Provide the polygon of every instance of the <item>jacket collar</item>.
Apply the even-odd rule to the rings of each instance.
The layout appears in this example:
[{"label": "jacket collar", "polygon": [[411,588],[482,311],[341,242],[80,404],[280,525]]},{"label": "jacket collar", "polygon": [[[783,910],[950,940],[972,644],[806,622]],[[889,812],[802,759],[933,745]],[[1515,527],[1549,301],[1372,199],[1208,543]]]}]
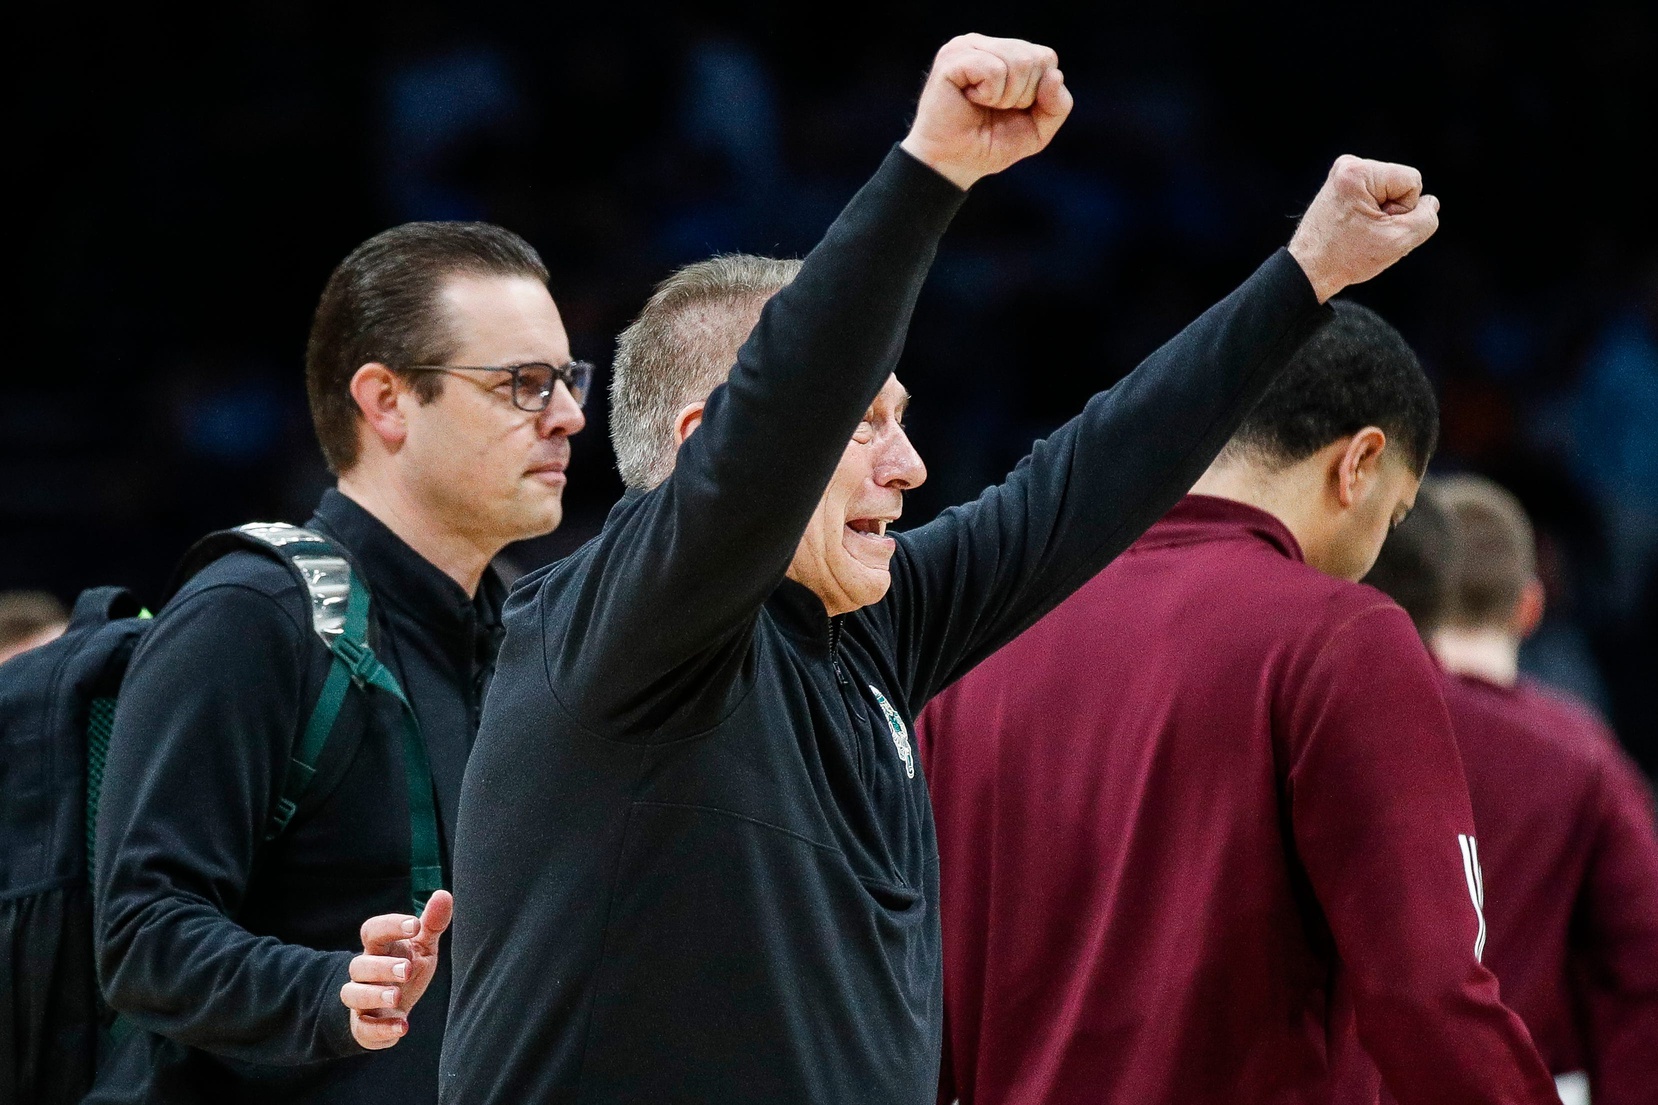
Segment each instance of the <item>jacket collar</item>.
[{"label": "jacket collar", "polygon": [[354,557],[367,578],[375,602],[394,605],[443,638],[470,643],[481,632],[486,635],[499,633],[500,611],[506,588],[493,566],[485,570],[476,597],[468,597],[460,585],[412,549],[376,517],[334,488],[326,491],[308,525],[339,541]]},{"label": "jacket collar", "polygon": [[602,528],[608,528],[633,509],[634,505],[640,501],[648,492],[637,488],[627,487],[621,497],[612,507],[607,516]]},{"label": "jacket collar", "polygon": [[791,636],[827,650],[831,645],[836,625],[842,619],[829,616],[821,599],[806,586],[786,577],[773,592],[766,602],[766,608],[780,629]]},{"label": "jacket collar", "polygon": [[1144,534],[1139,543],[1144,547],[1167,547],[1215,540],[1242,539],[1259,542],[1275,549],[1288,559],[1304,562],[1304,555],[1294,536],[1280,520],[1268,512],[1242,502],[1208,495],[1188,494]]}]

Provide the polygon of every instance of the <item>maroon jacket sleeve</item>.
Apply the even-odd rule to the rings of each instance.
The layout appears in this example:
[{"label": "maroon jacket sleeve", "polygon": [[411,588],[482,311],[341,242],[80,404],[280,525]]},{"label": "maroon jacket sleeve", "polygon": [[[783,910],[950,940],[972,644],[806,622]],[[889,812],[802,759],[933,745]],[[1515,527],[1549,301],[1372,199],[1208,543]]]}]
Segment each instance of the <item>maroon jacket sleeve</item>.
[{"label": "maroon jacket sleeve", "polygon": [[1591,1096],[1596,1105],[1647,1105],[1658,1090],[1658,899],[1658,840],[1652,794],[1636,767],[1611,746],[1585,818],[1596,835],[1574,922],[1576,954],[1591,1024],[1589,1066]]},{"label": "maroon jacket sleeve", "polygon": [[1290,679],[1278,736],[1294,840],[1326,918],[1351,989],[1360,1040],[1401,1105],[1559,1105],[1555,1087],[1521,1021],[1499,1001],[1496,978],[1478,960],[1486,929],[1478,906],[1483,896],[1470,800],[1436,671],[1405,613],[1378,597],[1375,605],[1352,612],[1327,635],[1299,681]]}]

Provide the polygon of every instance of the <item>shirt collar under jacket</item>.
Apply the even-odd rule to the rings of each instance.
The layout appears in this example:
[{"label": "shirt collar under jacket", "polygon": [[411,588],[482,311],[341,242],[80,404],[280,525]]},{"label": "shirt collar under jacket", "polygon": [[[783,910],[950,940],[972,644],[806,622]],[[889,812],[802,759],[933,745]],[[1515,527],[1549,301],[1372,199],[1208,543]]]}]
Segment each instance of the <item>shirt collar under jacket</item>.
[{"label": "shirt collar under jacket", "polygon": [[441,638],[470,648],[477,638],[500,634],[500,610],[506,588],[493,566],[484,571],[476,598],[468,597],[459,584],[419,554],[367,510],[335,489],[325,491],[314,516],[326,533],[340,541],[351,552],[368,578],[374,601],[395,605]]},{"label": "shirt collar under jacket", "polygon": [[1188,494],[1145,534],[1139,543],[1144,547],[1167,547],[1216,540],[1247,538],[1269,545],[1291,560],[1304,562],[1304,555],[1295,537],[1281,521],[1271,514],[1254,506],[1226,498],[1197,494]]}]

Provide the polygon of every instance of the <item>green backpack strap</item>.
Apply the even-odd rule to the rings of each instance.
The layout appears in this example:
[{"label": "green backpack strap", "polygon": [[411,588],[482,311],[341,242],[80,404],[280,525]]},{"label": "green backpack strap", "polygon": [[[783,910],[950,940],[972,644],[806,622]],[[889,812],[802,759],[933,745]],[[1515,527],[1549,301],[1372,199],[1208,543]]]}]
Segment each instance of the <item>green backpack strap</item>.
[{"label": "green backpack strap", "polygon": [[332,662],[320,694],[290,760],[266,839],[275,839],[287,828],[316,773],[317,763],[336,727],[350,688],[374,688],[395,698],[400,707],[403,753],[410,823],[410,865],[412,906],[417,916],[443,881],[436,806],[426,747],[416,716],[401,685],[369,647],[370,597],[366,584],[334,543],[318,533],[282,523],[251,523],[233,531],[269,547],[291,565],[303,580],[311,603],[313,628],[332,653]]}]

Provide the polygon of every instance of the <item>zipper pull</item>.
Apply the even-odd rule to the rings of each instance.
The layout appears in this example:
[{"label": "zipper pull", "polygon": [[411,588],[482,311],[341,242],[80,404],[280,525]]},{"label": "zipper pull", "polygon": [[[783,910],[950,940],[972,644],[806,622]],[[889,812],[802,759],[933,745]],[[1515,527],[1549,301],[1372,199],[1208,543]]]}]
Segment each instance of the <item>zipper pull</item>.
[{"label": "zipper pull", "polygon": [[838,659],[838,643],[841,627],[841,623],[838,617],[830,621],[830,647],[832,667],[838,683],[843,688],[850,687],[849,682]]}]

